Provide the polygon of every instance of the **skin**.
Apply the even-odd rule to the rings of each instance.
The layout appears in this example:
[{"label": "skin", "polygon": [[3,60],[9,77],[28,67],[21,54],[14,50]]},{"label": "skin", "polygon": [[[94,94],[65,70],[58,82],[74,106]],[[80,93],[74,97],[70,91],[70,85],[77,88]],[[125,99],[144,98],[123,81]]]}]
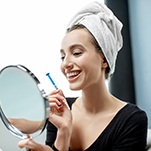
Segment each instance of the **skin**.
[{"label": "skin", "polygon": [[[56,148],[60,151],[67,151],[70,145],[71,150],[84,150],[88,148],[97,138],[111,121],[116,114],[120,109],[126,105],[126,103],[119,100],[111,95],[108,91],[106,87],[105,80],[105,71],[108,65],[104,58],[103,54],[98,52],[95,47],[92,43],[90,33],[85,29],[75,29],[65,35],[62,41],[61,46],[61,55],[62,61],[61,66],[61,70],[69,82],[69,86],[71,90],[81,90],[81,96],[74,103],[71,111],[69,108],[64,97],[62,90],[56,90],[50,93],[49,98],[50,106],[51,110],[50,112],[49,121],[53,123],[58,129],[57,136],[55,143]],[[30,148],[35,151],[52,151],[51,147],[37,143],[32,140],[23,140],[19,142],[19,147],[26,147]],[[69,76],[73,74],[75,76]]]},{"label": "skin", "polygon": [[29,134],[33,133],[42,128],[43,124],[43,121],[33,121],[25,119],[17,118],[10,118],[8,119],[10,123],[11,124],[17,128],[24,133]]}]

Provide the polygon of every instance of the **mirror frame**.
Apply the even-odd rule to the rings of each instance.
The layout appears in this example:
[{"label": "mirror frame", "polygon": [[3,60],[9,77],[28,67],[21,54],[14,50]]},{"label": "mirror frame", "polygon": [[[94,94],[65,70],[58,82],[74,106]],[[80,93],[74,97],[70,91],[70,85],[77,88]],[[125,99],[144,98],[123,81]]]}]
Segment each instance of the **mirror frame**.
[{"label": "mirror frame", "polygon": [[[44,105],[44,112],[45,112],[44,114],[43,125],[41,129],[35,132],[34,131],[34,134],[27,134],[22,132],[17,128],[10,123],[7,118],[3,111],[1,105],[1,101],[0,104],[0,116],[3,123],[10,132],[14,135],[22,139],[30,138],[31,136],[29,135],[33,135],[33,137],[32,138],[37,136],[41,134],[44,130],[47,124],[48,118],[47,118],[49,114],[49,108],[48,101],[46,97],[47,96],[44,90],[45,89],[41,89],[40,81],[38,79],[28,68],[22,65],[18,64],[19,65],[9,65],[3,68],[0,72],[0,77],[1,75],[1,73],[7,68],[11,67],[15,67],[27,73],[35,82],[39,91],[40,91],[41,95],[43,99]],[[34,135],[35,133],[39,133],[38,134],[34,136]]]}]

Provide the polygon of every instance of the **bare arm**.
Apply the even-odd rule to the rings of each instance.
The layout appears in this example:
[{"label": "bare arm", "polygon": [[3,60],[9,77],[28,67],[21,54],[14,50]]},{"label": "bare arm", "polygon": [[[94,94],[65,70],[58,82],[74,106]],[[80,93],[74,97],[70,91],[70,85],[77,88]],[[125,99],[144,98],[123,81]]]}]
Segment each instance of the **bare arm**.
[{"label": "bare arm", "polygon": [[8,119],[10,123],[11,124],[17,128],[24,133],[30,134],[33,133],[38,130],[41,129],[43,123],[41,122],[43,121],[33,121],[25,119],[19,118],[10,118]]}]

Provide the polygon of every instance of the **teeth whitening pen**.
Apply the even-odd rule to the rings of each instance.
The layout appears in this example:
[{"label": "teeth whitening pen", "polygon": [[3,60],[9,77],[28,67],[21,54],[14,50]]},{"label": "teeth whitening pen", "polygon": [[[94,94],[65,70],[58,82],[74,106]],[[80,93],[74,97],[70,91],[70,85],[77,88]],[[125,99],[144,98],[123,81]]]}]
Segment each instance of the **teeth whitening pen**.
[{"label": "teeth whitening pen", "polygon": [[[55,88],[57,91],[58,88],[54,81],[53,80],[50,75],[50,73],[47,73],[46,76],[48,76],[48,77]],[[68,109],[70,109],[66,101],[65,103]]]},{"label": "teeth whitening pen", "polygon": [[57,91],[58,88],[54,81],[53,80],[50,75],[50,73],[47,73],[46,75],[49,79]]}]

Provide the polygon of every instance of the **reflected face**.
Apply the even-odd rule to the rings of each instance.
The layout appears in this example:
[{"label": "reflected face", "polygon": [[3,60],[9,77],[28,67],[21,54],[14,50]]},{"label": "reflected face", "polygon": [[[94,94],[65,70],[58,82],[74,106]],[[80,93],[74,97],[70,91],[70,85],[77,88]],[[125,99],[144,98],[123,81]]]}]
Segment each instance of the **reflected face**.
[{"label": "reflected face", "polygon": [[81,90],[98,83],[101,79],[102,73],[102,65],[103,59],[102,55],[98,52],[92,42],[92,37],[88,31],[88,30],[84,28],[85,29],[77,29],[70,32],[66,34],[62,41],[61,48],[61,55],[62,61],[61,66],[61,70],[69,82],[70,86],[70,89],[75,90]]}]

